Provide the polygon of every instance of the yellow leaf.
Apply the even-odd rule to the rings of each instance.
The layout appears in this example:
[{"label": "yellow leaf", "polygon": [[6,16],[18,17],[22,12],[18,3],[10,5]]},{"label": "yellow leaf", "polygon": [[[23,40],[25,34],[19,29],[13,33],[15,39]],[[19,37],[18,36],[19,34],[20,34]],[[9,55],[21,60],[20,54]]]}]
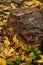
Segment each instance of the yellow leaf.
[{"label": "yellow leaf", "polygon": [[0,26],[3,25],[4,25],[4,23],[0,21]]},{"label": "yellow leaf", "polygon": [[40,55],[41,59],[36,61],[39,63],[43,63],[43,55]]},{"label": "yellow leaf", "polygon": [[13,42],[15,43],[17,40],[17,35],[15,33],[13,37]]},{"label": "yellow leaf", "polygon": [[43,59],[41,59],[36,62],[40,63],[43,63]]},{"label": "yellow leaf", "polygon": [[33,5],[33,1],[29,2],[25,2],[24,4],[29,6]]},{"label": "yellow leaf", "polygon": [[9,49],[7,48],[1,53],[3,54],[7,57],[12,56],[14,52],[14,49],[13,48]]},{"label": "yellow leaf", "polygon": [[5,47],[8,47],[10,45],[10,41],[9,41],[8,37],[5,36],[5,40],[4,41]]},{"label": "yellow leaf", "polygon": [[1,54],[0,53],[0,57],[6,59],[6,57]]},{"label": "yellow leaf", "polygon": [[2,58],[0,58],[0,65],[6,65],[6,60]]},{"label": "yellow leaf", "polygon": [[43,60],[43,55],[41,55],[40,56]]}]

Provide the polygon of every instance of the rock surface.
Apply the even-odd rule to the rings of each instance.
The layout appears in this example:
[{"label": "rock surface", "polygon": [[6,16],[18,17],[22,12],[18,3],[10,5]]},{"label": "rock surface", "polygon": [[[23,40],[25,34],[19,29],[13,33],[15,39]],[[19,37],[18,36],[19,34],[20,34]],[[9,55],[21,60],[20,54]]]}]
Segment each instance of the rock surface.
[{"label": "rock surface", "polygon": [[[19,35],[17,36],[23,39],[28,42],[31,41],[37,41],[37,39],[40,39],[38,38],[43,37],[43,10],[41,10],[37,8],[23,8],[25,9],[21,9],[17,10],[19,9],[12,10],[12,13],[11,11],[10,15],[8,19],[7,25],[8,29],[10,27],[15,27],[16,29],[16,33]],[[30,37],[30,38],[29,39],[29,37]],[[32,40],[32,38],[33,38],[33,39]]]}]

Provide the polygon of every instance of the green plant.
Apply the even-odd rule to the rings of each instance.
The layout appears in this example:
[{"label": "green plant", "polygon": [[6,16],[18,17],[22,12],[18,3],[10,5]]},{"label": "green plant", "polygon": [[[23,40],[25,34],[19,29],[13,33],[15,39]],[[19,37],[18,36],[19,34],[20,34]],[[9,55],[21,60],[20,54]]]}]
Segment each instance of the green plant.
[{"label": "green plant", "polygon": [[36,57],[35,52],[30,52],[29,54],[30,58],[34,59],[32,60],[36,59]]},{"label": "green plant", "polygon": [[20,63],[23,61],[23,55],[21,55],[16,58],[15,63],[19,64]]},{"label": "green plant", "polygon": [[41,54],[41,50],[40,50],[37,48],[35,48],[34,51],[35,51],[37,55]]},{"label": "green plant", "polygon": [[23,50],[30,51],[31,47],[32,46],[25,45],[24,48],[25,49]]},{"label": "green plant", "polygon": [[31,65],[29,61],[26,61],[26,65]]},{"label": "green plant", "polygon": [[13,61],[9,60],[7,61],[7,65],[14,65]]}]

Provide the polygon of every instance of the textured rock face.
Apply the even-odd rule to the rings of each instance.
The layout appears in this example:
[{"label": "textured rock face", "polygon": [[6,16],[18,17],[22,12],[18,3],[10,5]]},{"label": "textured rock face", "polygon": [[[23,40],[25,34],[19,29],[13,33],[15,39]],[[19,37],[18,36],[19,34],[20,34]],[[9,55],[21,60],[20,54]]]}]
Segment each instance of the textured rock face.
[{"label": "textured rock face", "polygon": [[[43,37],[43,10],[37,9],[37,8],[31,8],[29,9],[29,8],[25,8],[25,9],[16,9],[11,12],[9,17],[9,15],[8,22],[7,22],[8,24],[7,24],[8,27],[15,27],[16,28],[16,31],[18,35],[18,37],[22,38],[23,39],[26,41],[29,42],[29,41],[32,41],[32,37],[34,38],[33,41],[36,41],[37,39],[35,39],[39,37],[40,38],[40,37]],[[30,36],[30,39],[29,39],[29,36]],[[33,36],[31,37],[31,36]],[[35,37],[35,38],[34,37]]]}]

